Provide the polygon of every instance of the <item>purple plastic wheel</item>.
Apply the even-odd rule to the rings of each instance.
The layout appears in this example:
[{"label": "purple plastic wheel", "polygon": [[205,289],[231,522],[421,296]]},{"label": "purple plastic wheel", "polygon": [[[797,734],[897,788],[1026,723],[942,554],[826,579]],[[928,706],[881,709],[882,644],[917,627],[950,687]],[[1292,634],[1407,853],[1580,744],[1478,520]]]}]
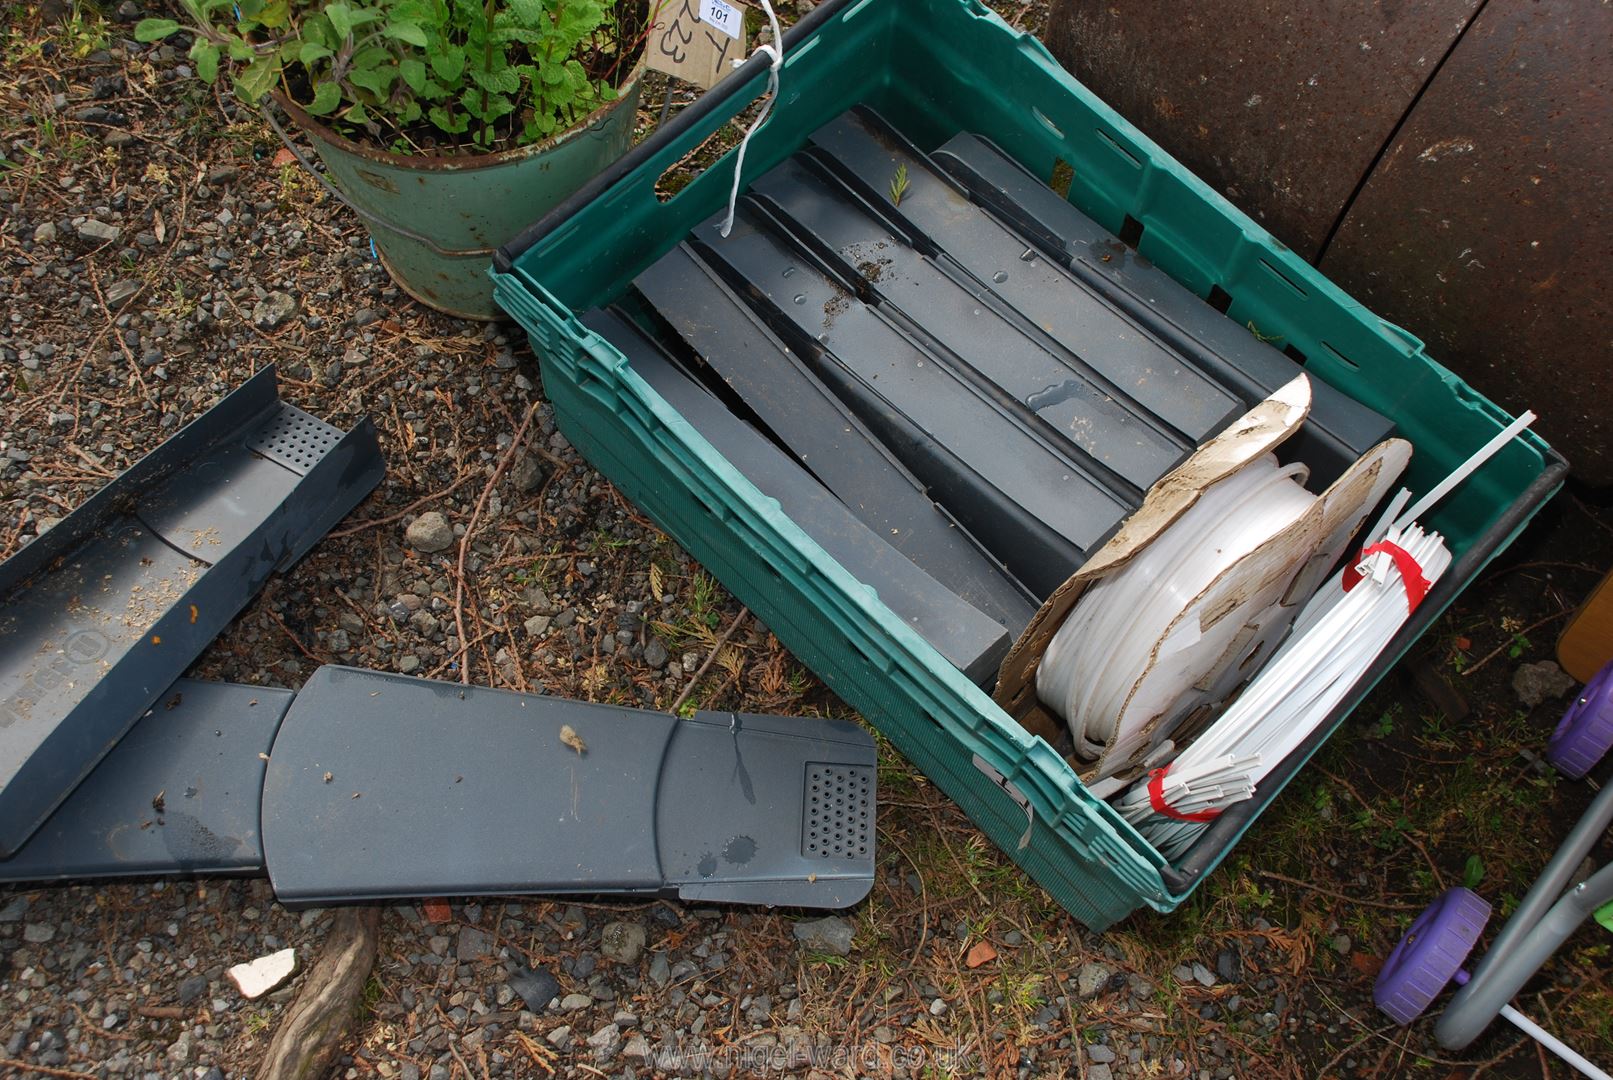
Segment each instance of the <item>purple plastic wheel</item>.
[{"label": "purple plastic wheel", "polygon": [[1373,999],[1382,1012],[1401,1025],[1407,1025],[1420,1016],[1454,977],[1480,937],[1490,915],[1491,905],[1471,890],[1457,886],[1444,892],[1417,917],[1385,962],[1375,982]]},{"label": "purple plastic wheel", "polygon": [[1549,741],[1545,756],[1562,774],[1575,779],[1582,778],[1613,746],[1613,661],[1596,673],[1570,706]]}]

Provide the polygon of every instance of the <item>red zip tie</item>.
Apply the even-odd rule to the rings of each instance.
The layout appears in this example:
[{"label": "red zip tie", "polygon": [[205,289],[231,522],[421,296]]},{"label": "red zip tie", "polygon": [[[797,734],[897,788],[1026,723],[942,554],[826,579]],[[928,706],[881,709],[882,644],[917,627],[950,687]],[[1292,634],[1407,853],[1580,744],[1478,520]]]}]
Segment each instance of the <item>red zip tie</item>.
[{"label": "red zip tie", "polygon": [[1147,789],[1151,805],[1155,812],[1172,819],[1191,822],[1205,822],[1212,821],[1220,815],[1221,809],[1211,809],[1194,813],[1180,813],[1166,803],[1163,796],[1163,780],[1168,771],[1168,767],[1151,770]]},{"label": "red zip tie", "polygon": [[1409,612],[1415,611],[1430,590],[1430,583],[1423,574],[1421,568],[1410,554],[1398,545],[1385,540],[1366,548],[1354,557],[1344,571],[1342,581],[1344,591],[1349,592],[1363,578],[1358,569],[1359,564],[1372,554],[1385,553],[1391,557],[1400,573],[1407,597]]}]

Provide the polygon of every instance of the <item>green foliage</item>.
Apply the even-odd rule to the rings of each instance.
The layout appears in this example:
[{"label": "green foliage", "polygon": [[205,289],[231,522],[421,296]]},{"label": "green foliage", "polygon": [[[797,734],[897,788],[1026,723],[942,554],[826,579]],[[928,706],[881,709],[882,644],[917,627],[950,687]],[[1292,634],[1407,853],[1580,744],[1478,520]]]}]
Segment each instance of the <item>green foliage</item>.
[{"label": "green foliage", "polygon": [[143,19],[134,30],[138,41],[156,41],[185,29],[195,34],[189,55],[199,76],[209,83],[226,73],[239,97],[254,105],[276,88],[345,133],[408,148],[413,134],[434,131],[454,144],[481,150],[533,143],[565,130],[617,93],[606,80],[592,78],[579,59],[609,45],[610,11],[600,0],[260,0],[180,0],[193,25],[162,18]]},{"label": "green foliage", "polygon": [[899,206],[901,199],[908,189],[909,181],[906,164],[898,164],[889,186],[889,192],[891,200],[894,206]]}]

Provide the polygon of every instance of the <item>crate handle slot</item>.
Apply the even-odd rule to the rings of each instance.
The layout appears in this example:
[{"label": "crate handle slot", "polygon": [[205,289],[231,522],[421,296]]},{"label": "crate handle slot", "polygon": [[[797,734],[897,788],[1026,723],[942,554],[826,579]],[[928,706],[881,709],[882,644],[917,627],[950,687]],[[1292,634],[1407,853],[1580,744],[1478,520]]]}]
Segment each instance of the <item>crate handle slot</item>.
[{"label": "crate handle slot", "polygon": [[1308,299],[1308,293],[1280,269],[1264,258],[1260,258],[1259,262],[1270,274],[1286,285],[1301,298]]},{"label": "crate handle slot", "polygon": [[1108,131],[1100,127],[1094,129],[1097,135],[1113,150],[1122,157],[1134,167],[1140,169],[1142,165],[1141,161],[1128,149],[1115,139]]},{"label": "crate handle slot", "polygon": [[1053,135],[1061,140],[1065,138],[1063,130],[1056,124],[1038,107],[1032,105],[1032,113],[1040,123],[1050,131]]},{"label": "crate handle slot", "polygon": [[1338,350],[1326,341],[1322,341],[1321,345],[1325,349],[1339,362],[1352,371],[1356,371],[1360,370],[1359,364],[1345,356]]}]

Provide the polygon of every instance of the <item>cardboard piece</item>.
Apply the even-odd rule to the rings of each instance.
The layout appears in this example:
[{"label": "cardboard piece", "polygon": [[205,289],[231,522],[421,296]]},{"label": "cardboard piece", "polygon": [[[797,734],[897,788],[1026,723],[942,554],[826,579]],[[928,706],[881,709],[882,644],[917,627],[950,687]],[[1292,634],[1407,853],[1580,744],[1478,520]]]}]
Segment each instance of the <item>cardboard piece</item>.
[{"label": "cardboard piece", "polygon": [[1184,463],[1157,482],[1146,495],[1142,506],[1122,523],[1118,531],[1088,559],[1084,565],[1048,597],[1008,653],[992,698],[1032,733],[1054,742],[1065,725],[1044,708],[1035,696],[1035,675],[1046,647],[1090,581],[1119,569],[1195,503],[1203,490],[1275,448],[1302,425],[1310,409],[1310,381],[1302,375],[1281,388],[1195,452]]},{"label": "cardboard piece", "polygon": [[[1404,470],[1412,449],[1405,440],[1391,439],[1368,451],[1304,511],[1299,518],[1224,571],[1189,602],[1156,643],[1146,668],[1135,676],[1121,714],[1136,714],[1140,705],[1147,718],[1127,736],[1124,722],[1092,770],[1097,778],[1127,772],[1165,738],[1185,736],[1188,729],[1172,718],[1192,718],[1196,725],[1206,722],[1278,647],[1302,602],[1313,591],[1294,587],[1301,573],[1321,565],[1324,573],[1342,557],[1346,543]],[[1170,700],[1144,694],[1151,678],[1170,688],[1172,671],[1203,673],[1186,693]]]},{"label": "cardboard piece", "polygon": [[[1121,744],[1112,738],[1098,762],[1071,760],[1088,779],[1129,771],[1151,746],[1200,724],[1270,657],[1297,607],[1344,552],[1346,544],[1409,461],[1410,445],[1401,440],[1387,440],[1364,455],[1296,520],[1218,576],[1184,610],[1155,644],[1149,662],[1133,681],[1121,711],[1138,702],[1157,713]],[[1035,675],[1047,646],[1090,582],[1123,568],[1196,502],[1203,491],[1272,449],[1300,428],[1309,406],[1309,381],[1301,376],[1205,446],[1151,490],[1143,506],[1093,558],[1048,600],[1008,655],[994,698],[1034,734],[1068,746],[1063,719],[1036,699]],[[1188,691],[1164,704],[1138,694],[1164,663],[1176,670],[1202,673]],[[1160,727],[1164,716],[1187,718],[1170,729]]]},{"label": "cardboard piece", "polygon": [[646,46],[645,61],[648,68],[677,77],[706,90],[713,87],[733,70],[732,60],[744,58],[743,34],[737,39],[723,29],[701,20],[699,0],[661,0],[654,11],[652,28]]}]

